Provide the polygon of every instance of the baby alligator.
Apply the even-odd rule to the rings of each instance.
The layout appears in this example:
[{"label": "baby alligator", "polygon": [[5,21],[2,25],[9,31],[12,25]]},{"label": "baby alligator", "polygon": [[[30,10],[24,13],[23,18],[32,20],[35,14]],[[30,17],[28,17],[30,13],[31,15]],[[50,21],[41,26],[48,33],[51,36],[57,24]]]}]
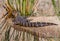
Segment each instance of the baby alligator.
[{"label": "baby alligator", "polygon": [[26,27],[40,27],[53,25],[57,25],[57,24],[46,22],[31,22],[25,18],[22,17],[22,16],[18,16],[13,20],[14,24]]}]

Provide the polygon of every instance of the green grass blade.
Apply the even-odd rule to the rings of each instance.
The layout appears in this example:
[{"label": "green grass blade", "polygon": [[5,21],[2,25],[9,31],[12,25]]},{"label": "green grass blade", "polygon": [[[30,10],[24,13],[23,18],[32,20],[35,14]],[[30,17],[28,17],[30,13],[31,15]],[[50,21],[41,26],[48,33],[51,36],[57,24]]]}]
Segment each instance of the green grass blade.
[{"label": "green grass blade", "polygon": [[22,13],[25,17],[25,10],[26,4],[26,0],[23,0],[22,6],[23,10],[22,8]]}]

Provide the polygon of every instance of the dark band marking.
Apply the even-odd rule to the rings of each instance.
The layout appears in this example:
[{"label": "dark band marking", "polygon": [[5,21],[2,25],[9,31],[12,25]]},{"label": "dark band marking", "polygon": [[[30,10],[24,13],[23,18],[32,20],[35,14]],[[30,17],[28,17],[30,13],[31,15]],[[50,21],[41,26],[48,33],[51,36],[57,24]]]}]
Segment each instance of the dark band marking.
[{"label": "dark band marking", "polygon": [[[40,22],[31,22],[26,19],[25,19],[20,16],[20,17],[15,18],[15,20],[14,21],[18,24],[22,26],[27,27],[40,27],[52,25],[58,25],[53,23],[52,23]],[[18,21],[17,22],[17,20],[18,20]],[[19,22],[20,23],[18,23],[18,22]]]}]

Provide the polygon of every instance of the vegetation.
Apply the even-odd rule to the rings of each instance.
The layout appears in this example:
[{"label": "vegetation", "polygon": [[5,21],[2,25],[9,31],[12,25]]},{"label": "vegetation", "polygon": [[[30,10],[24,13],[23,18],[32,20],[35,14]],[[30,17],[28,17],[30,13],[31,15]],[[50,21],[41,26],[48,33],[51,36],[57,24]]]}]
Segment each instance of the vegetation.
[{"label": "vegetation", "polygon": [[32,9],[34,2],[34,0],[7,0],[8,4],[8,6],[9,4],[11,8],[15,10],[19,11],[22,16],[28,16],[32,13]]}]

